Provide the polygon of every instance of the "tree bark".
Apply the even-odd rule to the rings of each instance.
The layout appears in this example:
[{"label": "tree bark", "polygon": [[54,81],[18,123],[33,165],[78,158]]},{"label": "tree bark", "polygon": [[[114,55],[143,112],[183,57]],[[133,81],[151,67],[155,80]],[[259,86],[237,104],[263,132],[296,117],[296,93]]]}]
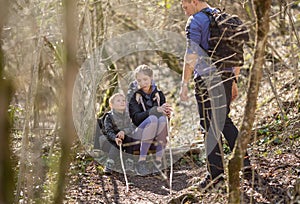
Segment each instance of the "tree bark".
[{"label": "tree bark", "polygon": [[241,203],[241,196],[239,176],[239,171],[241,170],[248,143],[249,143],[251,136],[251,131],[255,117],[255,112],[257,104],[257,98],[261,80],[262,74],[262,70],[264,63],[265,50],[269,28],[270,12],[271,0],[254,0],[255,11],[256,17],[256,32],[254,58],[254,62],[251,66],[251,71],[247,97],[247,101],[245,109],[245,112],[239,136],[235,145],[232,156],[229,160],[228,167],[228,197],[228,203]]},{"label": "tree bark", "polygon": [[54,203],[63,203],[64,195],[64,191],[66,180],[66,175],[70,165],[70,159],[71,147],[72,143],[75,139],[75,132],[73,124],[72,111],[72,96],[74,83],[78,69],[78,65],[76,60],[77,44],[77,30],[76,28],[78,24],[76,20],[77,19],[76,10],[76,1],[70,0],[63,0],[64,8],[64,22],[65,26],[64,36],[65,50],[64,71],[64,87],[62,92],[64,97],[63,99],[61,115],[61,131],[60,135],[62,152],[61,153],[60,163],[58,175],[58,179],[56,191],[54,197]]},{"label": "tree bark", "polygon": [[[2,46],[2,41],[0,41],[0,117],[0,151],[1,149],[0,158],[0,203],[13,203],[14,180],[13,171],[11,163],[10,135],[10,125],[9,121],[10,121],[8,110],[13,91],[12,86],[10,80],[4,80],[4,56]],[[2,39],[2,32],[3,26],[5,22],[8,8],[8,1],[4,0],[0,0],[0,39]]]}]

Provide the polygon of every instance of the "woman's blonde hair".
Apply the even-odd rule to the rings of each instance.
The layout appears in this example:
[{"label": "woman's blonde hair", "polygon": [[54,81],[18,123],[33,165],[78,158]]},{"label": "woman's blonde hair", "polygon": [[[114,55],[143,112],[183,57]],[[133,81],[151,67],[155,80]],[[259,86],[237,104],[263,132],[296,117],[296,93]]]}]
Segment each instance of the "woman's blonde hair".
[{"label": "woman's blonde hair", "polygon": [[142,73],[152,78],[153,78],[153,71],[148,65],[142,64],[143,65],[139,65],[135,70],[134,73],[135,79],[138,73]]}]

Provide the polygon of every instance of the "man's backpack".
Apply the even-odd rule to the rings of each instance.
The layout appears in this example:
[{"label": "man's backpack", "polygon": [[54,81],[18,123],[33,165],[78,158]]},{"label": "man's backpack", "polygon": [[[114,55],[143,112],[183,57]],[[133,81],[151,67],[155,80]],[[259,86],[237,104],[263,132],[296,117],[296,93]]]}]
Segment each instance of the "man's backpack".
[{"label": "man's backpack", "polygon": [[210,21],[210,34],[208,54],[211,58],[213,63],[215,63],[216,67],[220,70],[225,68],[229,68],[238,66],[242,66],[244,62],[243,53],[243,45],[249,42],[249,31],[238,16],[229,14],[223,11],[214,12],[210,12],[206,10],[202,10],[200,11],[207,15]]}]

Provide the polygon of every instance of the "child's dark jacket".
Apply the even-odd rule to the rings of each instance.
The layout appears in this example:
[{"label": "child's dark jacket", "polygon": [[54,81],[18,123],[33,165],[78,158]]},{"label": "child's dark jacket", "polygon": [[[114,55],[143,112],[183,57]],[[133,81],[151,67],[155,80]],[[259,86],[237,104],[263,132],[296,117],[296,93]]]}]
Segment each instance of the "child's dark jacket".
[{"label": "child's dark jacket", "polygon": [[121,113],[113,110],[107,113],[109,114],[105,117],[104,124],[104,128],[106,132],[106,136],[109,141],[115,143],[116,134],[121,131],[124,131],[125,135],[125,139],[127,137],[131,137],[133,132],[135,128],[131,121],[130,116],[129,118],[128,112],[124,111],[124,113]]}]

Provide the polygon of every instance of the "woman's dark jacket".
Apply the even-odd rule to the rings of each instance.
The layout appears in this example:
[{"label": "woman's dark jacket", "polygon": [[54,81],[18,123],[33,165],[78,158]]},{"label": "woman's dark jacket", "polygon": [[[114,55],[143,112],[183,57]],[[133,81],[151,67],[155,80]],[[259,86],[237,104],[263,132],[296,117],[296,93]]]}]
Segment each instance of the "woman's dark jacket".
[{"label": "woman's dark jacket", "polygon": [[124,131],[125,135],[125,138],[129,136],[131,137],[131,135],[135,128],[131,121],[130,116],[129,118],[128,112],[121,113],[113,110],[109,112],[108,113],[104,120],[104,131],[105,129],[107,139],[112,142],[115,142],[116,134],[121,131]]},{"label": "woman's dark jacket", "polygon": [[[138,126],[150,115],[162,116],[162,113],[157,112],[158,102],[156,99],[156,93],[158,93],[159,97],[160,106],[166,102],[166,99],[162,91],[158,90],[155,85],[153,89],[155,89],[150,93],[152,94],[147,94],[140,89],[135,92],[131,98],[129,104],[129,114],[131,119],[134,124],[134,125]],[[137,102],[137,95],[142,97],[146,110],[147,111],[144,111],[143,106],[139,99]]]}]

